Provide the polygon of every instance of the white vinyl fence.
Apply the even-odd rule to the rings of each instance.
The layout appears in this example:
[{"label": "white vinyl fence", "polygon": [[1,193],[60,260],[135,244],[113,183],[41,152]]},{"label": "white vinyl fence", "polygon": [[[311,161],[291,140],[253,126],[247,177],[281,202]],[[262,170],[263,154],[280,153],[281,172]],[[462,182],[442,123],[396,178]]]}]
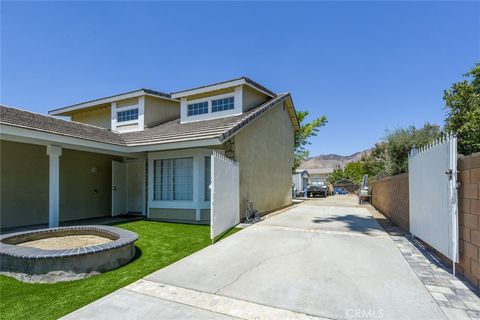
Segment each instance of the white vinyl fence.
[{"label": "white vinyl fence", "polygon": [[211,157],[211,175],[212,179],[211,184],[211,237],[212,241],[216,237],[239,223],[239,212],[239,167],[237,162],[231,160],[216,152],[215,151]]},{"label": "white vinyl fence", "polygon": [[457,196],[457,137],[448,135],[423,148],[411,150],[408,163],[409,169],[409,194],[410,232],[434,248],[453,261],[458,263],[458,219]]}]

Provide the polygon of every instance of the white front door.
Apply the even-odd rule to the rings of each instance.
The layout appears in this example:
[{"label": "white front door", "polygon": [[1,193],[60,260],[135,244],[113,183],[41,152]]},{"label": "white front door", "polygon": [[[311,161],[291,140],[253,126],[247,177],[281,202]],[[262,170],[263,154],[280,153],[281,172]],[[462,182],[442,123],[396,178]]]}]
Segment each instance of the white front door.
[{"label": "white front door", "polygon": [[116,161],[112,161],[112,216],[120,215],[121,214],[125,214],[128,212],[127,205],[127,167],[126,163]]},{"label": "white front door", "polygon": [[128,162],[127,165],[128,189],[128,202],[127,207],[129,213],[140,213],[145,214],[144,205],[145,207],[145,178],[146,174],[145,169],[145,161],[135,161],[133,162]]}]

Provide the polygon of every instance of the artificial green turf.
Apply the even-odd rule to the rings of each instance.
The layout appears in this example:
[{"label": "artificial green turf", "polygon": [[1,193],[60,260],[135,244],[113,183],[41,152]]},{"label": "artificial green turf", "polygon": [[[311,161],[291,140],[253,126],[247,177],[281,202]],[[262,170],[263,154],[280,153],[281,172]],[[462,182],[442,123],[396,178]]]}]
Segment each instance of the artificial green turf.
[{"label": "artificial green turf", "polygon": [[[136,232],[140,239],[136,242],[137,254],[132,262],[120,268],[87,279],[51,284],[30,284],[21,282],[5,276],[0,276],[0,319],[56,319],[69,313],[149,274],[195,252],[211,244],[209,235],[210,229],[206,226],[156,222],[152,221],[137,221],[127,223],[117,224],[116,226]],[[234,233],[240,229],[233,229],[228,232],[227,236]]]}]

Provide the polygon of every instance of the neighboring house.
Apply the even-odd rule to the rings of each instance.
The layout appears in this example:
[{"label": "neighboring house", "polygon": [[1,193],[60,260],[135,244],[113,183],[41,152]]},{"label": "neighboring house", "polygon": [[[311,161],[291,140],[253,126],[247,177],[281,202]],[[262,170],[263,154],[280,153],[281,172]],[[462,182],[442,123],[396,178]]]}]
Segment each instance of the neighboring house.
[{"label": "neighboring house", "polygon": [[293,175],[292,176],[292,182],[297,194],[299,195],[307,189],[310,177],[309,173],[307,170],[297,169]]},{"label": "neighboring house", "polygon": [[343,190],[344,192],[353,193],[354,193],[358,186],[352,181],[347,179],[340,179],[342,180],[336,181],[333,185],[335,190]]},{"label": "neighboring house", "polygon": [[334,168],[310,168],[308,169],[298,169],[301,170],[308,170],[308,172],[310,176],[310,181],[313,182],[318,182],[322,181],[324,182],[328,182],[329,175],[333,172]]},{"label": "neighboring house", "polygon": [[49,115],[70,117],[71,122],[1,105],[0,123],[1,141],[1,228],[48,223],[56,227],[59,222],[132,213],[142,214],[149,218],[168,221],[207,224],[210,220],[211,193],[210,189],[211,169],[210,156],[216,151],[238,162],[240,170],[239,181],[240,203],[232,203],[232,207],[238,206],[243,217],[246,200],[253,201],[254,207],[261,212],[271,211],[291,203],[291,172],[293,165],[294,131],[299,128],[291,94],[277,94],[246,77],[169,94],[143,89],[73,105],[50,111]]}]

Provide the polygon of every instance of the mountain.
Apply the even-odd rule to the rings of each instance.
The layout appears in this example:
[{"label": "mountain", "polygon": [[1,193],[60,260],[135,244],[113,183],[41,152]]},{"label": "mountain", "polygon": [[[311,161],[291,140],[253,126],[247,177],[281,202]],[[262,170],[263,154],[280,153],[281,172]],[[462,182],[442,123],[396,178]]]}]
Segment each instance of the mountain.
[{"label": "mountain", "polygon": [[311,157],[304,160],[301,164],[299,168],[306,169],[333,169],[339,166],[343,168],[347,163],[359,161],[364,155],[368,155],[372,150],[363,150],[365,151],[358,152],[351,155],[345,156],[334,154],[328,154]]}]

